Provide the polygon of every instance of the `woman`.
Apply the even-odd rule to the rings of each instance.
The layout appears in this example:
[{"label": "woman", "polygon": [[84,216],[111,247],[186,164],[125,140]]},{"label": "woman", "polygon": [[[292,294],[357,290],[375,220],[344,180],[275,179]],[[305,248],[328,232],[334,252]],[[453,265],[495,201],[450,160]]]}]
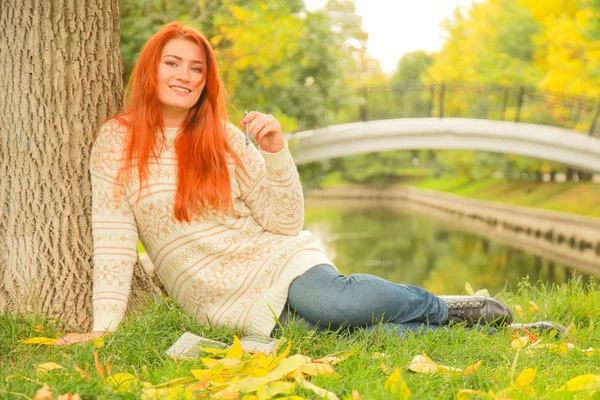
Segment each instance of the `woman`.
[{"label": "woman", "polygon": [[512,322],[511,310],[496,299],[481,297],[439,297],[419,287],[394,284],[371,275],[357,274],[347,277],[340,275],[309,232],[303,232],[303,196],[297,171],[282,134],[281,126],[275,117],[254,111],[245,116],[240,125],[258,142],[259,150],[247,143],[245,134],[228,122],[222,87],[213,51],[207,39],[195,30],[177,22],[166,25],[147,42],[140,55],[128,86],[130,105],[126,112],[113,118],[102,125],[91,155],[91,177],[93,190],[92,225],[94,244],[93,333],[85,335],[70,335],[66,341],[81,341],[115,330],[125,314],[139,236],[155,266],[156,272],[171,296],[201,324],[223,325],[257,335],[270,336],[284,308],[309,323],[332,327],[368,327],[378,320],[400,331],[424,326],[435,327],[452,322],[503,324]]}]

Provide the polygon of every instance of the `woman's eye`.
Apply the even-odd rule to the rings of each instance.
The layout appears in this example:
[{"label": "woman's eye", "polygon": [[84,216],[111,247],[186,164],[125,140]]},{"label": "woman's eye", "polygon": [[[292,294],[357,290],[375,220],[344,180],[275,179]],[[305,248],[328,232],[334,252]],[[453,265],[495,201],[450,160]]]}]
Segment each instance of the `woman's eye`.
[{"label": "woman's eye", "polygon": [[177,66],[176,62],[172,61],[168,61],[167,60],[166,65],[173,67],[176,67]]},{"label": "woman's eye", "polygon": [[192,71],[199,73],[203,72],[202,71],[202,69],[197,67],[193,67],[195,68],[192,68]]}]

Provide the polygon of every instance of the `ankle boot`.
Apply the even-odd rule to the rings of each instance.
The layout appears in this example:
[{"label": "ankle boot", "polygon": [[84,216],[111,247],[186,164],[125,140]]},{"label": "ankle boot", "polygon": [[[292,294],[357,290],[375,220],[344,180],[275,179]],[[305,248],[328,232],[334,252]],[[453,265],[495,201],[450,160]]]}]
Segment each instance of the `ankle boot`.
[{"label": "ankle boot", "polygon": [[468,326],[472,326],[478,324],[499,326],[512,323],[513,319],[513,312],[509,307],[494,298],[481,296],[439,296],[448,306],[448,323],[464,323]]}]

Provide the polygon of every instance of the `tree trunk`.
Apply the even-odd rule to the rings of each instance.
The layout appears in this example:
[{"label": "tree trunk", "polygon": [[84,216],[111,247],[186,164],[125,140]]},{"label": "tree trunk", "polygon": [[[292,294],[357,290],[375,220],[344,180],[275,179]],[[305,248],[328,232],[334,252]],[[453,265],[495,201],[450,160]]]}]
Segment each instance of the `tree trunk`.
[{"label": "tree trunk", "polygon": [[[91,325],[92,244],[90,218],[91,208],[91,189],[88,166],[91,146],[99,123],[121,108],[123,95],[121,76],[122,66],[119,50],[119,17],[118,0],[0,0],[0,167],[0,208],[0,312],[33,312],[55,317],[74,327],[89,329]],[[137,265],[133,294],[140,287],[158,289]]]}]

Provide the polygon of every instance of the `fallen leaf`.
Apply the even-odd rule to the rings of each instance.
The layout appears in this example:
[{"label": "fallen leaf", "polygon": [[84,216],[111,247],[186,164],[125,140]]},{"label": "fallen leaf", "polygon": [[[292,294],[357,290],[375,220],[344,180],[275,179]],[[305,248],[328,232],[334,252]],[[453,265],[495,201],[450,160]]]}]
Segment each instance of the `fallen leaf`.
[{"label": "fallen leaf", "polygon": [[489,291],[486,289],[479,289],[481,290],[477,290],[474,294],[474,296],[477,296],[490,297]]},{"label": "fallen leaf", "polygon": [[50,388],[46,383],[43,387],[38,390],[33,398],[33,400],[52,400],[54,395]]},{"label": "fallen leaf", "polygon": [[151,387],[155,389],[169,388],[176,387],[180,385],[191,381],[195,378],[187,376],[189,377],[183,377],[171,380],[154,386]]},{"label": "fallen leaf", "polygon": [[133,391],[134,387],[138,385],[139,383],[138,379],[133,375],[129,373],[119,373],[108,376],[105,381],[113,388],[115,392],[129,392]]},{"label": "fallen leaf", "polygon": [[308,364],[304,364],[299,368],[301,372],[305,374],[310,376],[323,375],[329,375],[336,376],[337,374],[331,365],[323,363],[312,363]]},{"label": "fallen leaf", "polygon": [[462,400],[471,399],[472,396],[475,396],[484,394],[484,392],[480,390],[464,389],[459,389],[458,393],[457,394],[457,400]]},{"label": "fallen leaf", "polygon": [[37,370],[36,369],[37,374],[41,374],[50,371],[60,369],[65,369],[64,367],[56,363],[52,362],[46,362],[48,363],[43,363],[38,365]]},{"label": "fallen leaf", "polygon": [[414,357],[409,366],[409,370],[419,373],[434,373],[438,372],[451,373],[460,373],[463,371],[459,368],[445,366],[436,364],[433,360],[424,354],[422,355],[418,355]]},{"label": "fallen leaf", "polygon": [[528,310],[531,315],[533,313],[539,311],[539,307],[538,306],[535,302],[531,301],[529,301],[529,306]]},{"label": "fallen leaf", "polygon": [[97,349],[94,353],[95,366],[97,371],[102,378],[104,378],[105,375],[104,368],[100,362],[99,363],[98,353]]},{"label": "fallen leaf", "polygon": [[297,382],[302,386],[307,389],[312,391],[319,396],[328,400],[340,400],[338,396],[334,393],[326,390],[315,385],[305,380],[300,379],[296,379]]},{"label": "fallen leaf", "polygon": [[41,333],[45,331],[45,326],[41,324],[37,324],[32,327],[32,330],[37,333]]},{"label": "fallen leaf", "polygon": [[92,379],[82,368],[75,364],[73,364],[73,368],[79,373],[84,380],[85,382],[89,382]]},{"label": "fallen leaf", "polygon": [[571,379],[564,385],[557,389],[557,392],[565,391],[565,390],[570,392],[588,390],[595,390],[600,388],[600,375],[590,374],[584,374]]},{"label": "fallen leaf", "polygon": [[95,348],[102,348],[104,345],[104,338],[100,337],[90,340]]},{"label": "fallen leaf", "polygon": [[290,394],[294,391],[295,383],[293,382],[274,381],[276,382],[271,382],[264,386],[257,388],[257,395],[259,399],[269,399],[277,395],[282,394]]},{"label": "fallen leaf", "polygon": [[242,348],[241,343],[238,337],[234,335],[234,342],[233,344],[226,354],[226,358],[233,359],[241,359],[242,355]]},{"label": "fallen leaf", "polygon": [[21,340],[21,343],[26,344],[30,344],[49,345],[54,345],[54,343],[58,340],[54,338],[40,337],[34,337],[27,339]]},{"label": "fallen leaf", "polygon": [[387,392],[394,394],[394,398],[399,398],[406,399],[410,398],[411,392],[409,388],[403,378],[399,367],[396,367],[392,374],[388,377],[384,383],[384,387]]},{"label": "fallen leaf", "polygon": [[176,387],[174,388],[167,388],[161,389],[147,388],[142,390],[141,400],[193,400],[197,398],[191,391],[181,387]]},{"label": "fallen leaf", "polygon": [[361,396],[357,390],[352,390],[352,400],[363,400]]},{"label": "fallen leaf", "polygon": [[468,282],[465,282],[465,290],[468,295],[474,295],[474,292],[471,286]]},{"label": "fallen leaf", "polygon": [[467,367],[464,371],[463,375],[465,376],[469,375],[474,372],[478,370],[479,370],[480,367],[482,363],[482,360],[480,360],[478,361],[472,365]]},{"label": "fallen leaf", "polygon": [[521,387],[525,387],[529,386],[534,379],[536,375],[536,369],[532,368],[528,368],[524,370],[516,377],[515,384]]},{"label": "fallen leaf", "polygon": [[523,306],[517,305],[514,306],[514,311],[517,316],[522,317],[523,317],[525,313],[522,307]]},{"label": "fallen leaf", "polygon": [[78,394],[74,394],[68,393],[67,394],[59,395],[57,398],[57,400],[81,400],[79,395]]},{"label": "fallen leaf", "polygon": [[528,336],[521,336],[511,342],[511,347],[516,350],[520,349],[524,347],[528,344],[529,340]]}]

